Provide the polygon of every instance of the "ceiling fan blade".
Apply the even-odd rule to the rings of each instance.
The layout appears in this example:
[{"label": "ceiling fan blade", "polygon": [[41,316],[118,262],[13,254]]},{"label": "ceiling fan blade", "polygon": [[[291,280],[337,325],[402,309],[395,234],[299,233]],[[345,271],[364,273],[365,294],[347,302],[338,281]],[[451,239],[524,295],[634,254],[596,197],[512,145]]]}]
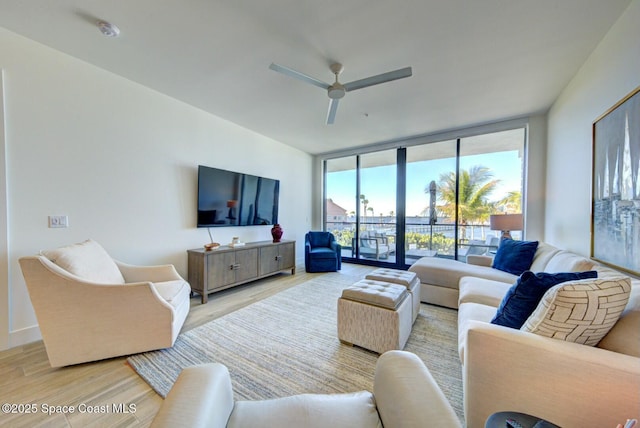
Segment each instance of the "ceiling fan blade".
[{"label": "ceiling fan blade", "polygon": [[272,70],[282,73],[286,75],[297,79],[314,85],[326,90],[328,89],[330,85],[324,82],[302,73],[284,66],[273,63],[268,67]]},{"label": "ceiling fan blade", "polygon": [[339,99],[330,99],[330,101],[327,116],[327,122],[326,120],[327,125],[330,125],[334,123],[338,105],[339,101]]},{"label": "ceiling fan blade", "polygon": [[359,80],[344,84],[344,86],[347,92],[371,86],[395,80],[412,76],[412,67],[407,67],[397,70],[388,72],[367,78]]}]

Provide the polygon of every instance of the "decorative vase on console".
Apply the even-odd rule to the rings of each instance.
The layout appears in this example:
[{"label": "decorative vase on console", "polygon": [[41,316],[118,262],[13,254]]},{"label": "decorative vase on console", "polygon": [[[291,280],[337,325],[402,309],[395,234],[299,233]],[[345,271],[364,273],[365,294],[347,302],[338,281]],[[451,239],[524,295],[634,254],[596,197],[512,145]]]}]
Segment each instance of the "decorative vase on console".
[{"label": "decorative vase on console", "polygon": [[281,228],[279,224],[276,224],[272,227],[271,232],[274,244],[275,243],[280,242],[281,238],[283,234],[283,229]]}]

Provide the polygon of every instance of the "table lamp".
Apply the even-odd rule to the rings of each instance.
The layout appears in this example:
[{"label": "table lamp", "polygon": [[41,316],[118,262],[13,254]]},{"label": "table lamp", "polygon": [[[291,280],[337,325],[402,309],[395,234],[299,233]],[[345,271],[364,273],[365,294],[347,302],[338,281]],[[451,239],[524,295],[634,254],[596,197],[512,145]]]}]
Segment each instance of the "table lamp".
[{"label": "table lamp", "polygon": [[523,216],[520,212],[520,214],[508,214],[490,215],[490,230],[498,230],[502,231],[501,239],[512,239],[510,231],[515,230],[523,230]]},{"label": "table lamp", "polygon": [[234,209],[237,205],[237,200],[228,200],[226,205],[229,209],[227,218],[231,220],[235,220],[236,219],[235,216]]}]

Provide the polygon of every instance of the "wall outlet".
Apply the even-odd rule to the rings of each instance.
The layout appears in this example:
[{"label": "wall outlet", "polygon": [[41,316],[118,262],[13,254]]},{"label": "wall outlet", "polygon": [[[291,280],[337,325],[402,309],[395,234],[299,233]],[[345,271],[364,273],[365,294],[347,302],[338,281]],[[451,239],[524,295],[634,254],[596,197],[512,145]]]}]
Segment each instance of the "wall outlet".
[{"label": "wall outlet", "polygon": [[49,216],[48,219],[49,228],[67,228],[68,226],[68,216],[64,215],[60,215],[62,216]]}]

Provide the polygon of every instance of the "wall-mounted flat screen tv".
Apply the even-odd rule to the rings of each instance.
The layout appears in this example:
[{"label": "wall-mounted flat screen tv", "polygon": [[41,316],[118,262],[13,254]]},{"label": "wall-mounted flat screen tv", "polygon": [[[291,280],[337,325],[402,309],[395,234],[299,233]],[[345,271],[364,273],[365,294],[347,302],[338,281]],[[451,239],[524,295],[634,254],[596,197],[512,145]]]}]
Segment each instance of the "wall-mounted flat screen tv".
[{"label": "wall-mounted flat screen tv", "polygon": [[197,226],[202,227],[246,226],[255,225],[272,225],[278,223],[279,180],[240,173],[199,165],[198,170]]}]

